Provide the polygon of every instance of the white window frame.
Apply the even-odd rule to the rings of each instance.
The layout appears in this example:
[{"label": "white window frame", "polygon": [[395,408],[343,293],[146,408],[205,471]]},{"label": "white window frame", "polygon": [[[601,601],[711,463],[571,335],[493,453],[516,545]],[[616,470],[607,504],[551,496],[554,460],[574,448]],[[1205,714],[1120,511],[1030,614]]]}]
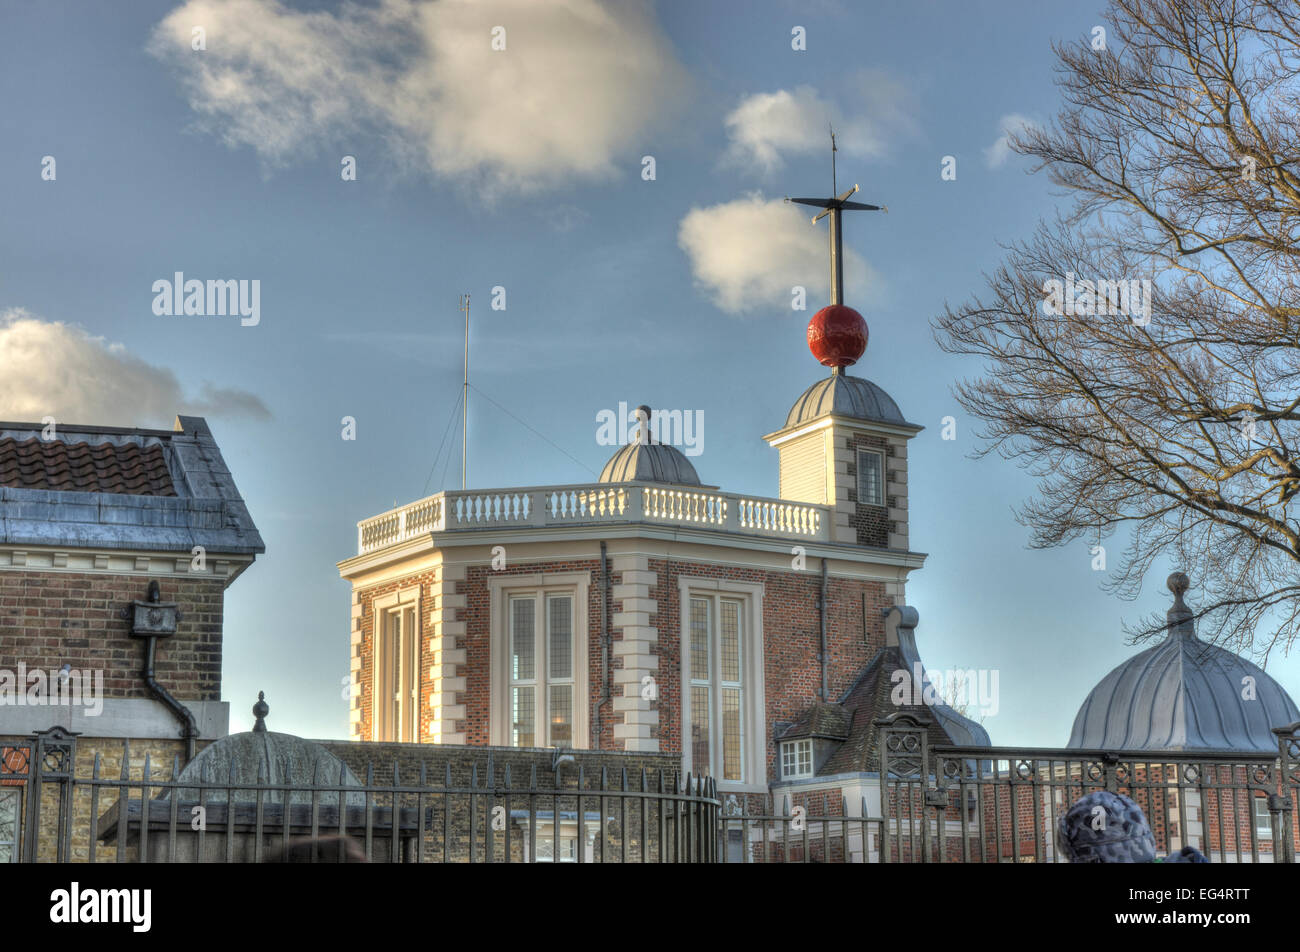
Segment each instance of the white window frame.
[{"label": "white window frame", "polygon": [[[857,462],[856,487],[859,504],[881,507],[886,506],[886,456],[881,450],[858,448],[856,458]],[[879,461],[879,489],[880,495],[877,500],[864,500],[862,494],[863,460],[863,456],[868,454],[876,457]]]},{"label": "white window frame", "polygon": [[[419,742],[421,709],[420,702],[423,660],[423,628],[421,608],[420,588],[417,584],[372,600],[373,627],[371,661],[371,740],[386,742]],[[399,673],[402,683],[393,685],[391,669],[393,647],[390,638],[390,619],[397,614],[403,619],[400,650]],[[398,707],[395,713],[391,704],[395,702]]]},{"label": "white window frame", "polygon": [[[767,753],[765,723],[765,686],[763,660],[764,639],[762,621],[765,588],[762,584],[698,577],[678,576],[678,611],[680,622],[681,685],[680,726],[682,771],[693,772],[689,726],[691,722],[690,601],[692,597],[708,597],[714,600],[713,619],[717,619],[717,604],[724,599],[739,600],[742,635],[741,660],[742,676],[742,768],[740,781],[728,781],[721,778],[721,747],[711,743],[712,773],[721,792],[763,792],[767,790]],[[716,668],[711,663],[710,674],[716,674]]]},{"label": "white window frame", "polygon": [[1272,835],[1271,815],[1268,810],[1268,801],[1266,797],[1253,797],[1252,814],[1257,840],[1270,839]]},{"label": "white window frame", "polygon": [[[490,688],[489,743],[495,746],[511,746],[510,675],[510,629],[509,604],[511,597],[531,595],[539,600],[538,619],[541,647],[545,648],[546,595],[569,594],[573,600],[573,664],[572,668],[573,700],[573,749],[590,748],[588,663],[589,641],[588,623],[590,574],[585,572],[571,573],[544,573],[489,578],[489,626],[491,671]],[[538,689],[535,693],[535,702],[538,706],[537,727],[547,731],[545,740],[549,741],[549,716],[543,716],[550,696],[544,687],[549,668],[547,655],[544,649],[537,654]]]},{"label": "white window frame", "polygon": [[[814,773],[814,758],[813,743],[811,739],[797,739],[781,742],[781,779],[798,779],[812,777]],[[806,752],[807,769],[799,769],[799,764]],[[787,753],[790,754],[789,761],[795,765],[792,769],[787,770]]]}]

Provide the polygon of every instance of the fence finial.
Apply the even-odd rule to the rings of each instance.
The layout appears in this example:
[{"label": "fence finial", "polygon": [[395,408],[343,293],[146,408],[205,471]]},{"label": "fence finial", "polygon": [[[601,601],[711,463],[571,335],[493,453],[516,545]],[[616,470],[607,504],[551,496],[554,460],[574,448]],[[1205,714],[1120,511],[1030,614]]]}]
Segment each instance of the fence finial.
[{"label": "fence finial", "polygon": [[269,714],[269,706],[265,701],[265,695],[263,691],[259,691],[258,700],[252,708],[252,712],[255,717],[255,722],[252,730],[255,732],[266,732],[267,728],[264,721],[265,717]]}]

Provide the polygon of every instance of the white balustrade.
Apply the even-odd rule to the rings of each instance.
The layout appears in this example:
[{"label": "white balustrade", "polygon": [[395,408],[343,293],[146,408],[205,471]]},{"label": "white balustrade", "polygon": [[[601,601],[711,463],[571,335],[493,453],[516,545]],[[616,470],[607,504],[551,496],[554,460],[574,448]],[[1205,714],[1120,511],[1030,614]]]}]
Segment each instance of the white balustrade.
[{"label": "white balustrade", "polygon": [[626,483],[546,487],[507,490],[449,491],[428,497],[358,523],[358,550],[363,554],[434,532],[502,527],[650,522],[694,526],[725,532],[787,538],[827,539],[830,523],[828,507],[694,489],[678,489],[655,484]]}]

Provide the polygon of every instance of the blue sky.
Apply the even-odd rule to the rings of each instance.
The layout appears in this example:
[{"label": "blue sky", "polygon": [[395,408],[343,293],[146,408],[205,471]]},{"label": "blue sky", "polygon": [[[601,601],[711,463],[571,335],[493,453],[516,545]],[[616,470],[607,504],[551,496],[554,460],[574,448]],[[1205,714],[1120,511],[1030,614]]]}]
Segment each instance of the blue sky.
[{"label": "blue sky", "polygon": [[[461,292],[473,293],[472,372],[476,385],[584,464],[580,466],[482,399],[471,396],[470,484],[481,487],[588,481],[610,452],[595,442],[595,414],[622,401],[703,412],[705,452],[693,460],[704,481],[732,491],[776,495],[776,455],[759,437],[779,427],[792,401],[822,373],[803,343],[808,315],[825,300],[825,229],[769,200],[830,189],[825,117],[841,131],[839,181],[891,210],[847,217],[848,294],[870,324],[870,347],[855,371],[883,386],[924,430],[910,446],[911,544],[930,558],[908,585],[928,666],[998,669],[1001,711],[985,722],[996,744],[1062,745],[1088,688],[1130,654],[1120,624],[1168,605],[1163,571],[1132,604],[1105,595],[1087,545],[1033,552],[1010,510],[1034,489],[1028,476],[998,457],[972,461],[973,428],[954,402],[950,386],[980,368],[939,352],[929,322],[943,307],[979,294],[1005,243],[1025,236],[1061,199],[1019,159],[994,149],[1005,123],[1048,120],[1058,109],[1050,41],[1083,38],[1100,19],[1089,4],[1055,2],[860,4],[756,2],[622,5],[600,18],[595,2],[341,5],[214,0],[187,4],[0,3],[0,340],[17,325],[52,356],[42,369],[0,360],[0,419],[40,419],[42,406],[71,422],[167,427],[174,412],[203,409],[267,544],[267,553],[227,591],[224,690],[235,730],[246,729],[257,690],[267,691],[275,729],[319,737],[347,737],[348,589],[333,565],[354,552],[356,520],[459,482],[457,442],[429,474],[461,384]],[[154,315],[152,283],[179,270],[191,277],[260,279],[262,320]],[[139,399],[105,399],[93,373],[55,374],[63,349],[107,355],[139,384]],[[1293,694],[1300,690],[1300,658],[1268,666]],[[810,310],[790,310],[790,284],[808,285]],[[507,49],[488,53],[488,25],[506,25]],[[958,440],[940,440],[942,417],[957,417]],[[192,25],[204,24],[207,50],[190,49]],[[957,180],[940,180],[943,156],[957,158]],[[487,308],[493,286],[506,288],[506,310]],[[357,440],[341,440],[341,417],[357,419]],[[340,162],[354,155],[358,180],[342,181]],[[793,26],[806,28],[807,50],[791,49]],[[56,159],[56,180],[41,179],[42,157]],[[644,155],[655,157],[655,180],[642,179]]]}]

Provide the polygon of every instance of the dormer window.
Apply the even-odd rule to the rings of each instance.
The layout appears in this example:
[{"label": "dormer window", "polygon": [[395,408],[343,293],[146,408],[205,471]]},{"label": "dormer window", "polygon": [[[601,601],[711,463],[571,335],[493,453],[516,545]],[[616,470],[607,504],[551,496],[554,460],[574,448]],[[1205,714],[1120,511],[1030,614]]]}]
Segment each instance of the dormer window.
[{"label": "dormer window", "polygon": [[881,452],[859,449],[857,453],[857,502],[863,505],[884,506],[884,456]]},{"label": "dormer window", "polygon": [[813,776],[813,755],[811,738],[782,742],[781,749],[782,779],[795,779]]}]

